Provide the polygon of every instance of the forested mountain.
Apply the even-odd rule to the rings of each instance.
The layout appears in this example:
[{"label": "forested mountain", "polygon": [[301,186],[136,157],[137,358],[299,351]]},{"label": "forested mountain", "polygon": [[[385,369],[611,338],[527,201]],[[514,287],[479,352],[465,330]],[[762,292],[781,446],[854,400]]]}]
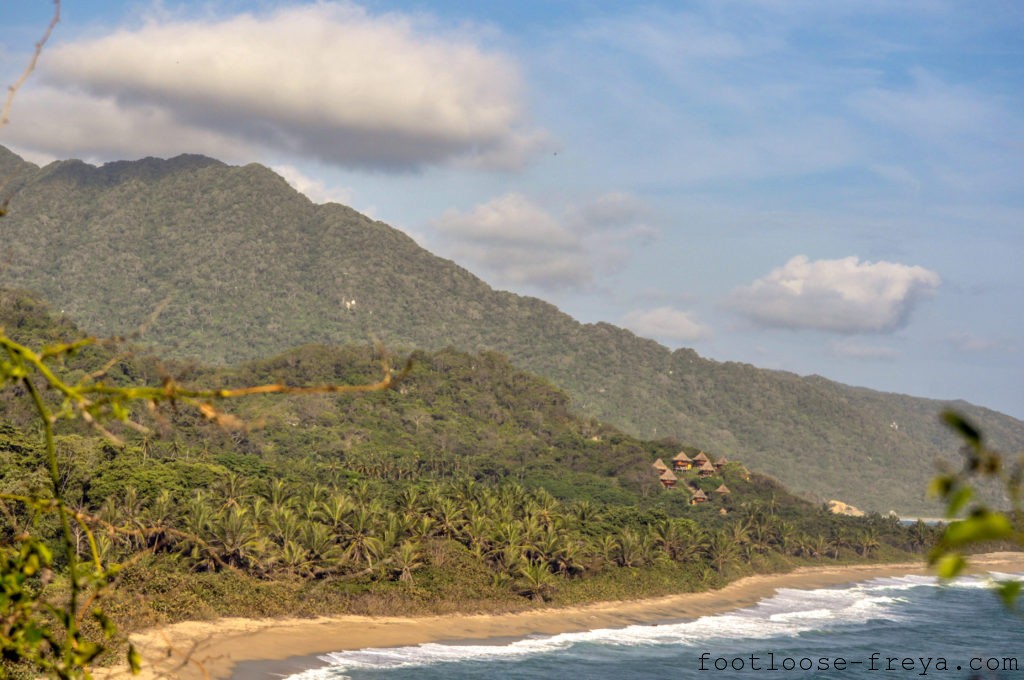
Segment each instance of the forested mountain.
[{"label": "forested mountain", "polygon": [[[938,423],[939,402],[848,387],[826,380],[703,359],[691,350],[672,350],[609,324],[581,324],[542,300],[494,290],[458,265],[428,253],[399,231],[338,204],[314,205],[265,166],[233,167],[199,155],[112,163],[97,168],[78,161],[55,162],[40,169],[0,148],[0,175],[9,212],[0,225],[4,249],[0,283],[33,289],[93,334],[128,333],[169,300],[147,337],[167,356],[219,363],[269,356],[306,343],[337,345],[377,338],[393,351],[450,347],[467,352],[494,351],[507,355],[515,366],[543,376],[572,395],[571,409],[647,439],[673,437],[714,454],[739,459],[818,499],[838,498],[868,509],[931,512],[923,493],[937,458],[955,453],[958,441]],[[1024,423],[962,402],[955,406],[982,425],[994,444],[1010,450],[1024,449]]]}]

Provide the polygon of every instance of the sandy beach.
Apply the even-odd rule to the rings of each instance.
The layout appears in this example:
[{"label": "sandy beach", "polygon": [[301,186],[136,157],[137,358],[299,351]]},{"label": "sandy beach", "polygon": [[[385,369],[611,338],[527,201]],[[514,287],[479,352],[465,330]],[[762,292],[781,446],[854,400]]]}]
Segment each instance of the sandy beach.
[{"label": "sandy beach", "polygon": [[[95,669],[94,676],[104,680],[131,678],[230,679],[234,667],[241,662],[280,660],[335,651],[375,647],[391,647],[433,642],[549,634],[692,619],[748,606],[770,596],[779,588],[811,589],[888,576],[931,573],[921,562],[848,566],[803,567],[789,573],[746,577],[718,590],[631,601],[604,602],[578,607],[545,609],[506,614],[475,614],[415,617],[336,616],[315,618],[271,619],[224,618],[213,621],[179,623],[134,634],[130,637],[144,658],[144,673],[135,677],[122,670]],[[974,572],[1024,572],[1024,553],[994,553],[971,557]]]}]

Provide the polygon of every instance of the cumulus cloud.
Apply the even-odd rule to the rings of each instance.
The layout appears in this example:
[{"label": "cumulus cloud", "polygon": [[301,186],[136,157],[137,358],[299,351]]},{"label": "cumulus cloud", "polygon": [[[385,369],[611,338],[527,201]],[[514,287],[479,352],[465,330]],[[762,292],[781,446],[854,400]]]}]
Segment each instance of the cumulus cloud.
[{"label": "cumulus cloud", "polygon": [[916,303],[937,290],[941,282],[939,275],[922,267],[889,262],[862,262],[854,256],[841,259],[812,261],[804,255],[798,255],[750,285],[736,289],[729,298],[729,305],[740,314],[761,326],[802,329],[813,329],[843,333],[890,333],[905,324]]},{"label": "cumulus cloud", "polygon": [[[204,153],[227,147],[269,148],[348,167],[407,169],[451,160],[472,161],[493,167],[517,167],[549,142],[545,133],[529,126],[522,101],[522,84],[517,65],[505,55],[485,50],[461,36],[436,36],[400,14],[372,16],[353,4],[322,3],[286,8],[262,15],[244,14],[217,20],[163,21],[49,48],[41,75],[49,87],[42,96],[66,101],[50,110],[36,102],[35,110],[49,119],[77,111],[46,128],[64,127],[61,149],[92,149],[116,134],[113,153],[135,145],[148,154],[156,136],[174,140],[179,150],[188,142]],[[11,128],[15,143],[27,145],[28,125]],[[87,133],[99,129],[101,143]],[[32,142],[42,144],[46,138],[37,136]]]},{"label": "cumulus cloud", "polygon": [[432,224],[455,259],[478,267],[504,284],[535,286],[545,290],[584,289],[593,285],[598,274],[614,273],[630,257],[632,245],[654,237],[657,231],[643,220],[647,210],[640,201],[629,194],[615,193],[604,195],[587,204],[567,207],[557,216],[519,193],[513,192],[479,205],[467,212],[450,209]]},{"label": "cumulus cloud", "polygon": [[272,169],[280,175],[295,189],[315,203],[321,203],[334,202],[346,205],[351,205],[352,201],[351,189],[345,188],[340,189],[329,187],[323,182],[307,175],[294,166],[287,165],[275,165]]},{"label": "cumulus cloud", "polygon": [[697,322],[687,313],[669,306],[665,306],[647,310],[637,310],[626,315],[623,319],[623,325],[642,336],[673,341],[690,341],[704,339],[711,336],[709,328]]}]

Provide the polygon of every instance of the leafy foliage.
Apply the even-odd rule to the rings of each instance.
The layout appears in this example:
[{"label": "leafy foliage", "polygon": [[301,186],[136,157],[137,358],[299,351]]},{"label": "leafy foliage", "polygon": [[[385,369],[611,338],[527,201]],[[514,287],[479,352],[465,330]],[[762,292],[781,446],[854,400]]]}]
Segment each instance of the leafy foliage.
[{"label": "leafy foliage", "polygon": [[[967,566],[966,552],[997,543],[1010,543],[1019,548],[1024,547],[1024,507],[1022,503],[1022,485],[1024,481],[1024,456],[1012,460],[1000,453],[989,448],[977,426],[955,411],[950,410],[943,413],[943,421],[963,438],[963,467],[957,471],[948,471],[933,480],[930,491],[946,504],[946,517],[952,521],[947,525],[929,554],[929,561],[943,578],[954,578]],[[974,483],[979,480],[997,479],[1004,490],[1010,508],[1009,512],[994,509],[976,499]],[[1008,607],[1014,606],[1021,593],[1021,582],[1007,581],[999,585],[998,592]]]},{"label": "leafy foliage", "polygon": [[[227,368],[162,363],[91,343],[62,341],[36,353],[9,336],[0,336],[8,355],[0,401],[10,424],[0,429],[1,520],[6,663],[59,677],[81,677],[110,644],[116,630],[169,620],[224,614],[260,615],[348,610],[372,612],[400,600],[406,610],[523,607],[534,601],[564,603],[705,588],[752,571],[813,560],[902,556],[913,535],[892,518],[837,517],[732,462],[708,480],[684,477],[685,484],[713,488],[725,482],[734,493],[695,507],[684,489],[665,490],[656,485],[649,461],[679,450],[675,442],[645,442],[569,412],[568,397],[545,380],[520,372],[498,353],[420,352],[395,388],[352,399],[339,388],[301,389],[298,384],[387,386],[371,382],[380,369],[379,357],[367,348],[306,346],[268,360]],[[2,321],[36,339],[76,334],[65,322],[48,320],[18,293],[8,293]],[[871,535],[859,544],[849,538],[821,550],[829,535],[853,536]],[[43,425],[43,443],[35,443],[32,412]],[[41,375],[53,389],[43,394],[36,384]],[[247,400],[218,403],[243,394]]]},{"label": "leafy foliage", "polygon": [[[117,356],[93,372],[74,371],[74,380],[61,376],[62,360],[95,343],[91,338],[46,345],[37,352],[0,331],[0,388],[13,388],[17,396],[25,396],[42,433],[42,449],[24,461],[38,475],[3,474],[16,482],[11,492],[0,493],[0,507],[8,520],[0,525],[6,535],[0,547],[0,662],[24,670],[60,678],[90,677],[88,667],[105,651],[107,642],[116,634],[116,626],[99,603],[115,583],[119,572],[151,546],[145,545],[151,530],[136,521],[141,505],[133,489],[126,492],[130,521],[120,524],[111,500],[96,513],[68,502],[69,470],[60,464],[55,427],[59,421],[77,419],[91,426],[102,439],[121,445],[121,439],[106,427],[106,422],[117,422],[148,433],[129,413],[133,404],[142,403],[155,410],[160,403],[195,408],[204,417],[223,426],[236,422],[213,406],[210,401],[254,394],[301,392],[353,392],[386,389],[393,378],[385,363],[381,381],[365,385],[328,385],[315,388],[294,388],[276,383],[239,389],[185,390],[167,376],[159,386],[113,386],[104,381]],[[256,542],[235,511],[215,538],[220,538],[228,559],[240,556]],[[112,541],[126,537],[136,554],[112,561]],[[129,645],[126,659],[133,672],[138,670],[138,653]],[[86,623],[87,615],[99,632],[90,636]],[[30,334],[38,328],[30,324],[15,326]],[[62,582],[50,589],[55,567]],[[45,492],[31,481],[46,478]],[[12,451],[21,454],[31,450],[17,444]],[[106,527],[106,534],[96,535],[96,527]],[[55,563],[55,552],[63,557],[63,563]],[[210,551],[217,563],[224,561]],[[19,485],[19,477],[30,481]]]},{"label": "leafy foliage", "polygon": [[[924,494],[935,460],[954,448],[956,440],[933,418],[941,403],[847,387],[823,379],[706,360],[689,350],[672,351],[608,324],[580,324],[541,300],[496,291],[457,265],[427,253],[400,232],[337,204],[314,205],[289,187],[284,180],[262,166],[231,167],[200,155],[113,163],[97,168],[73,160],[38,168],[0,148],[0,176],[8,176],[9,212],[2,225],[6,250],[0,281],[38,290],[68,316],[98,335],[124,334],[164,300],[171,301],[149,336],[161,347],[161,356],[198,357],[208,364],[269,356],[306,343],[337,345],[362,342],[373,336],[395,350],[498,351],[516,366],[545,377],[571,395],[570,409],[646,439],[672,437],[736,459],[822,501],[835,497],[863,508],[934,514],[938,509]],[[1011,418],[962,403],[955,406],[983,425],[996,445],[1012,451],[1024,447],[1024,425]]]}]

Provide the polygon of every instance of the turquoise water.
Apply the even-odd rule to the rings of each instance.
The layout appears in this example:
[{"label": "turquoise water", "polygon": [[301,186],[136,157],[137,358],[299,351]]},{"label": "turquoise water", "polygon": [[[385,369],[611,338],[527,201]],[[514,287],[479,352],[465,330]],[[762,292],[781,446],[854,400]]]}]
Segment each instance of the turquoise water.
[{"label": "turquoise water", "polygon": [[[527,680],[721,679],[728,678],[833,678],[879,680],[901,678],[1024,678],[1024,617],[1007,611],[988,589],[990,577],[970,577],[942,586],[932,577],[910,576],[878,579],[845,586],[810,590],[786,589],[752,607],[684,622],[534,637],[498,644],[434,644],[333,653],[319,657],[324,666],[290,676],[292,680],[460,680],[505,678]],[[1001,578],[1024,579],[1021,575],[992,575]]]}]

